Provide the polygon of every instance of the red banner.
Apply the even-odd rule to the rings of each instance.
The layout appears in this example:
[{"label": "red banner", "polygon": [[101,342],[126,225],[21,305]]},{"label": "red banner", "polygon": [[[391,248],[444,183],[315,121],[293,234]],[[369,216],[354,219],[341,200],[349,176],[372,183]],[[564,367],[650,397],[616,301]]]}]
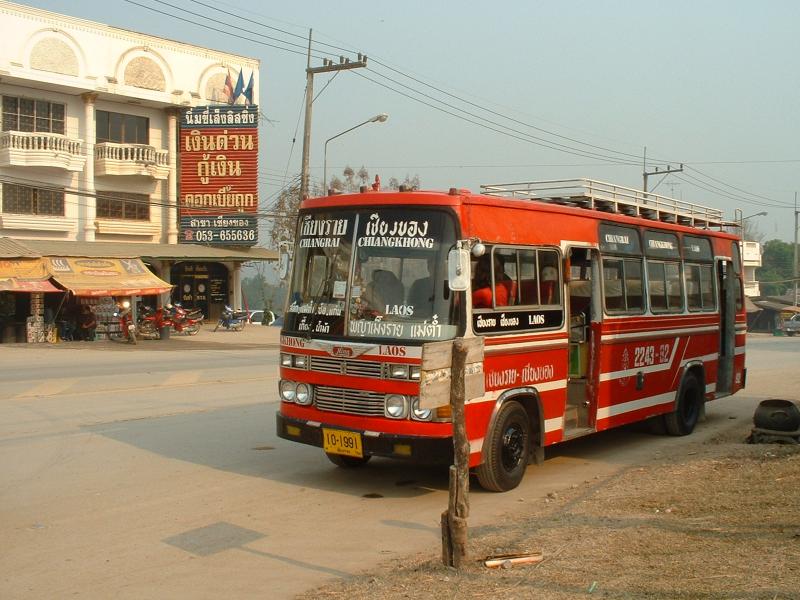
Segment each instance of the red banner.
[{"label": "red banner", "polygon": [[258,182],[258,149],[257,106],[231,106],[220,108],[207,107],[191,109],[185,112],[181,123],[180,140],[180,200],[181,242],[228,245],[235,244],[254,245],[257,240]]}]

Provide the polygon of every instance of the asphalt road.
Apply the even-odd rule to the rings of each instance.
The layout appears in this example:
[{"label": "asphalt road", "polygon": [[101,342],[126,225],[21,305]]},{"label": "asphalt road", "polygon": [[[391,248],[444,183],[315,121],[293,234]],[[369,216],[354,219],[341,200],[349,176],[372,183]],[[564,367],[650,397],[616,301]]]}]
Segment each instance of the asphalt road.
[{"label": "asphalt road", "polygon": [[[349,472],[332,467],[320,450],[279,440],[275,434],[277,338],[274,328],[253,328],[242,333],[202,331],[196,338],[142,343],[135,347],[104,342],[51,346],[0,345],[0,540],[0,598],[116,597],[283,598],[407,554],[439,552],[439,517],[447,502],[447,471],[375,459],[365,469]],[[473,530],[503,522],[521,502],[540,502],[546,494],[586,480],[609,477],[621,469],[651,460],[663,453],[679,453],[741,420],[749,420],[758,401],[770,397],[797,397],[800,339],[751,336],[748,343],[748,390],[708,406],[707,419],[690,438],[660,437],[629,430],[607,432],[549,449],[544,467],[531,467],[521,487],[504,495],[473,491],[469,524]]]}]

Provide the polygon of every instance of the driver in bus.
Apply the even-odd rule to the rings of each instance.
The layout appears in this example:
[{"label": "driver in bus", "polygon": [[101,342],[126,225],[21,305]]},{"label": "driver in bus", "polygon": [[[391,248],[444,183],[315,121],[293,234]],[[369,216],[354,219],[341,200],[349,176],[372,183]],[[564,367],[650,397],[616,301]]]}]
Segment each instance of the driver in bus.
[{"label": "driver in bus", "polygon": [[[472,284],[472,300],[473,308],[492,308],[491,261],[491,256],[487,254],[480,257],[475,269],[475,274]],[[507,306],[509,303],[509,289],[504,285],[498,285],[499,282],[509,279],[503,270],[499,257],[495,256],[495,285],[494,306]]]},{"label": "driver in bus", "polygon": [[386,312],[386,306],[401,304],[405,297],[405,291],[402,283],[393,272],[382,269],[376,269],[372,274],[371,281],[366,287],[364,295],[367,302],[372,309],[380,313]]},{"label": "driver in bus", "polygon": [[436,287],[434,278],[436,259],[436,255],[429,255],[426,260],[427,264],[428,276],[416,280],[411,284],[408,294],[407,305],[414,307],[414,316],[422,319],[431,317],[434,312],[434,303],[436,291]]}]

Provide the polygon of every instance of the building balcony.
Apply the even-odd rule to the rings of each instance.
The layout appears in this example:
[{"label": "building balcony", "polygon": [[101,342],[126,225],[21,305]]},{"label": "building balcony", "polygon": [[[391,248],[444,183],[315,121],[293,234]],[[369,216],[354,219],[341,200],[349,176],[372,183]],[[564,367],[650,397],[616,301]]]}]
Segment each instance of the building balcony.
[{"label": "building balcony", "polygon": [[744,290],[745,296],[750,297],[760,297],[760,286],[758,281],[744,281]]},{"label": "building balcony", "polygon": [[100,218],[95,221],[96,231],[99,234],[123,235],[138,236],[155,236],[160,234],[162,226],[158,223],[152,223],[149,221],[144,221],[113,219]]},{"label": "building balcony", "polygon": [[140,144],[123,144],[107,142],[95,144],[95,176],[142,176],[160,180],[167,180],[169,173],[169,152],[158,150],[152,146]]},{"label": "building balcony", "polygon": [[62,134],[38,132],[3,131],[0,135],[0,167],[50,167],[79,172],[83,170],[86,158],[83,152],[83,140],[70,138]]},{"label": "building balcony", "polygon": [[0,213],[0,229],[15,230],[30,230],[39,232],[43,231],[64,232],[70,232],[77,231],[78,221],[76,218],[58,216]]}]

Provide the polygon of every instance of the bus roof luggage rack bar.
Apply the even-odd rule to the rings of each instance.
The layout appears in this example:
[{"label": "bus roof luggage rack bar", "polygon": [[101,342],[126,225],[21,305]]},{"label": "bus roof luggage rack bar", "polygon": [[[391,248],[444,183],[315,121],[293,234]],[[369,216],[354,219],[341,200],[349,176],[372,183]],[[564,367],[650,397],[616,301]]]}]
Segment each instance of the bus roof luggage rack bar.
[{"label": "bus roof luggage rack bar", "polygon": [[482,194],[524,200],[530,200],[638,217],[647,219],[699,228],[722,227],[734,224],[724,220],[721,210],[687,202],[652,193],[594,180],[581,178],[577,179],[536,181],[486,185],[481,186]]}]

